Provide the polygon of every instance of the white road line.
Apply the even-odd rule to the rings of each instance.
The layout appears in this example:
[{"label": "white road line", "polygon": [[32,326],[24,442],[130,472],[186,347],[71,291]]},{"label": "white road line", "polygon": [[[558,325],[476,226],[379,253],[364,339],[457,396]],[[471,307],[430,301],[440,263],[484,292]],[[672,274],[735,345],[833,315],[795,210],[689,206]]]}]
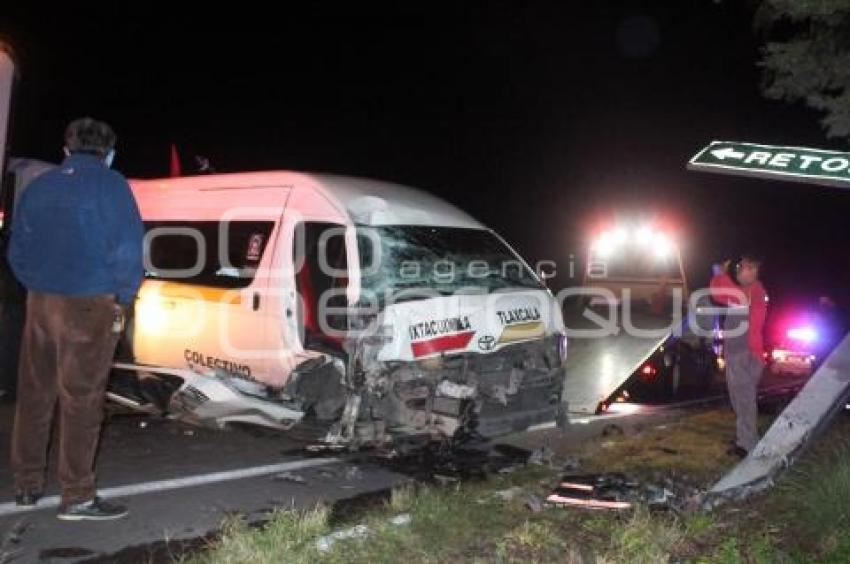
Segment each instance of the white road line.
[{"label": "white road line", "polygon": [[[309,458],[284,463],[252,467],[227,471],[133,484],[102,489],[97,494],[107,498],[118,498],[165,491],[266,475],[281,472],[323,466],[340,462],[340,458]],[[40,500],[36,506],[16,506],[14,502],[0,504],[0,517],[29,512],[49,508],[59,507],[60,496],[50,496]]]}]

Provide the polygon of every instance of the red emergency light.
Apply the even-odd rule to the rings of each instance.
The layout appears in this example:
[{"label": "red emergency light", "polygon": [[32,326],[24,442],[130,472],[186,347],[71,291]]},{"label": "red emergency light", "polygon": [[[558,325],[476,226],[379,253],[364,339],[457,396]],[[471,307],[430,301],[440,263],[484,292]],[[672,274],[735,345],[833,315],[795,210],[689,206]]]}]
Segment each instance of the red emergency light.
[{"label": "red emergency light", "polygon": [[658,368],[651,363],[647,362],[640,368],[639,373],[641,379],[646,382],[651,382],[657,377],[658,373]]}]

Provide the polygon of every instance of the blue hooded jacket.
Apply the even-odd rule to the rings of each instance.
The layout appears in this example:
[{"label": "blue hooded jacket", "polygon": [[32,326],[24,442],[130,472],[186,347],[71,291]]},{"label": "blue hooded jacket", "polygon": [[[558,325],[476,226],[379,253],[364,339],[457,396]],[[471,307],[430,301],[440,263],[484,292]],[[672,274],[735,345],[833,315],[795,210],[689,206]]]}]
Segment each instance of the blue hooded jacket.
[{"label": "blue hooded jacket", "polygon": [[15,210],[8,256],[9,262],[16,277],[28,290],[70,296],[90,296],[113,293],[120,304],[128,304],[132,302],[142,282],[144,271],[142,258],[144,229],[138,208],[127,181],[121,174],[110,169],[95,155],[76,153],[65,159],[61,166],[38,177],[25,189]]}]

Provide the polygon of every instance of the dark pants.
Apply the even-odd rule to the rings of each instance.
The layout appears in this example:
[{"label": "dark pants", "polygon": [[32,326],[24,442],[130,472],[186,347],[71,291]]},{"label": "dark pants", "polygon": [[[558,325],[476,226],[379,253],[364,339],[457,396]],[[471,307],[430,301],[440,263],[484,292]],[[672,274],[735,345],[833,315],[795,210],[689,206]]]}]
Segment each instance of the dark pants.
[{"label": "dark pants", "polygon": [[101,427],[106,384],[118,336],[112,332],[115,302],[113,296],[71,297],[30,292],[27,301],[27,311],[19,362],[18,395],[12,444],[12,468],[15,474],[16,487],[43,491],[45,483],[46,458],[54,413],[58,411],[58,441],[59,461],[58,474],[64,504],[88,500],[95,495],[94,463]]},{"label": "dark pants", "polygon": [[755,355],[748,350],[728,352],[726,360],[726,380],[731,403],[736,416],[736,444],[750,452],[759,441],[757,426],[757,389],[763,373],[763,365]]}]

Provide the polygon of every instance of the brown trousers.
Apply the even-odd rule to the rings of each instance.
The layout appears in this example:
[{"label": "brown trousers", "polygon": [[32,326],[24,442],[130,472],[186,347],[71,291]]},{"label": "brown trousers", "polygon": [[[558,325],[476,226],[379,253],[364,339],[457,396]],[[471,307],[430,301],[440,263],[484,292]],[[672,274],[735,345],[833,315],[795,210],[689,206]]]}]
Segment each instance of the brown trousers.
[{"label": "brown trousers", "polygon": [[13,436],[11,461],[17,487],[40,491],[44,490],[49,440],[58,401],[58,476],[62,491],[63,505],[91,499],[95,493],[94,462],[102,424],[105,389],[113,356],[119,335],[112,332],[115,302],[113,296],[76,297],[30,292],[27,299],[27,310],[19,364],[17,401]]}]

